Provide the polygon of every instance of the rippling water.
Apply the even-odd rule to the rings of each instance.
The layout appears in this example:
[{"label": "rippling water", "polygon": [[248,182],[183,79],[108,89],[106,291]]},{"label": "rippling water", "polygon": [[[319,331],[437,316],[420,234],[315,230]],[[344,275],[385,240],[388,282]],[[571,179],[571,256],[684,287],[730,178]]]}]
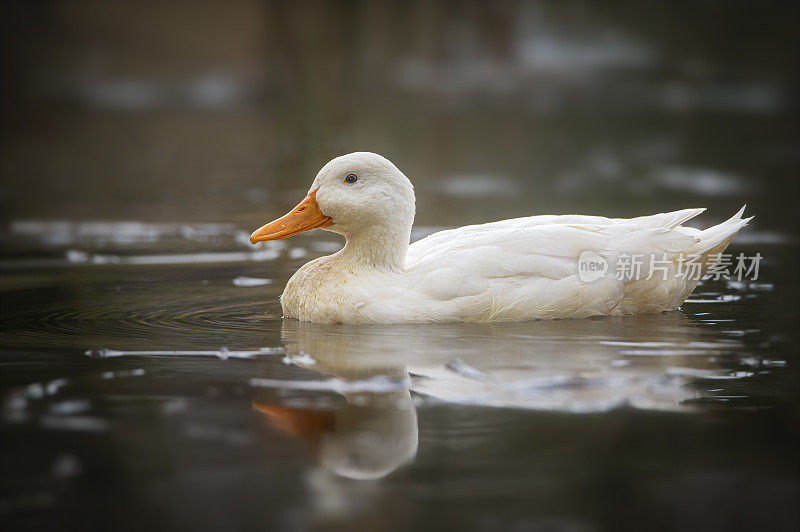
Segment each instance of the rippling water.
[{"label": "rippling water", "polygon": [[[402,518],[408,526],[433,523],[494,529],[500,523],[582,530],[598,525],[631,527],[657,509],[671,508],[668,529],[692,522],[699,515],[717,520],[712,529],[771,520],[738,513],[740,508],[773,513],[775,526],[787,523],[797,491],[797,389],[796,314],[788,299],[797,284],[784,273],[794,258],[778,245],[769,247],[770,265],[757,283],[704,282],[680,311],[651,316],[475,325],[393,326],[329,326],[281,320],[277,296],[296,266],[336,245],[319,234],[251,251],[237,250],[237,231],[225,229],[201,260],[131,261],[142,239],[103,246],[105,255],[129,257],[112,263],[93,260],[98,243],[62,237],[63,258],[7,258],[2,283],[3,446],[5,491],[2,511],[19,523],[48,527],[58,518],[78,527],[89,500],[97,527],[127,519],[139,524],[173,521],[203,528],[234,511],[241,519],[267,527],[364,526]],[[172,231],[149,237],[147,256],[164,256],[162,236],[176,249]],[[242,261],[241,253],[261,254],[266,258]],[[81,260],[69,259],[76,245],[81,245]]]}]

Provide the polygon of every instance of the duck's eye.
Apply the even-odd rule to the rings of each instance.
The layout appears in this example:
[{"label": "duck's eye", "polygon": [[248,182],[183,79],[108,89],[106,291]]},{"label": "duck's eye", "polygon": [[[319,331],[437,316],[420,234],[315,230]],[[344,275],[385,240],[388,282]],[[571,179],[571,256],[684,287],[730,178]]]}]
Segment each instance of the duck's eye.
[{"label": "duck's eye", "polygon": [[349,184],[351,184],[355,183],[358,179],[358,177],[354,174],[350,174],[348,175],[347,175],[344,181]]}]

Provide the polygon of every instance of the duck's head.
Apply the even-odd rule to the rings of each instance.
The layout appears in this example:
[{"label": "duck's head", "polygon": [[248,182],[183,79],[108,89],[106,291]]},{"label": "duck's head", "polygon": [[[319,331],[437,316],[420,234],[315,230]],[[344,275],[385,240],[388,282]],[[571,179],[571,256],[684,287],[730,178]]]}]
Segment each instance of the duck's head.
[{"label": "duck's head", "polygon": [[345,235],[348,239],[362,237],[385,239],[391,236],[398,236],[407,242],[415,212],[415,198],[412,184],[392,162],[378,154],[367,152],[355,152],[335,158],[329,162],[319,171],[310,188],[308,195],[289,213],[261,227],[252,234],[250,239],[253,244],[261,241],[283,239],[308,230],[321,228]]}]

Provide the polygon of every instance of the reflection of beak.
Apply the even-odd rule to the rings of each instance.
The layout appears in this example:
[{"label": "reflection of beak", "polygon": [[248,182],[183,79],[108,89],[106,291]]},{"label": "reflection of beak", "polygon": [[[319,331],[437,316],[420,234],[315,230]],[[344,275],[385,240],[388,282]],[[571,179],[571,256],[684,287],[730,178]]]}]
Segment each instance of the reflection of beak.
[{"label": "reflection of beak", "polygon": [[299,233],[321,227],[333,225],[331,218],[323,215],[316,200],[317,188],[309,193],[299,204],[286,215],[263,226],[254,232],[250,238],[252,245],[262,241],[284,239]]},{"label": "reflection of beak", "polygon": [[334,413],[330,411],[317,411],[309,409],[296,409],[254,401],[252,405],[255,410],[267,415],[271,423],[276,427],[285,432],[295,436],[307,443],[312,450],[316,450],[323,433],[333,431],[335,423]]}]

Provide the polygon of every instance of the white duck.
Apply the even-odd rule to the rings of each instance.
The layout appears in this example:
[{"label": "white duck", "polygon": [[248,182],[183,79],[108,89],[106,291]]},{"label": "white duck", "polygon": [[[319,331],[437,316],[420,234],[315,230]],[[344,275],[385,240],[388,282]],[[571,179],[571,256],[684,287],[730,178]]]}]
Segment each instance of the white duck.
[{"label": "white duck", "polygon": [[[503,321],[653,313],[675,309],[689,296],[701,276],[685,262],[691,258],[705,272],[749,219],[742,219],[743,209],[728,221],[702,231],[679,225],[705,209],[690,209],[629,219],[577,215],[524,217],[442,231],[408,245],[415,212],[415,198],[412,184],[392,162],[375,153],[358,152],[334,158],[319,171],[305,199],[288,214],[261,227],[251,235],[251,243],[285,238],[317,227],[344,235],[347,243],[339,252],[304,264],[290,279],[280,299],[285,317],[321,323],[398,323]],[[593,261],[607,261],[606,273],[590,283],[578,276],[580,257],[588,252]],[[640,264],[642,270],[619,275],[622,261]],[[659,271],[650,270],[651,259]]]}]

